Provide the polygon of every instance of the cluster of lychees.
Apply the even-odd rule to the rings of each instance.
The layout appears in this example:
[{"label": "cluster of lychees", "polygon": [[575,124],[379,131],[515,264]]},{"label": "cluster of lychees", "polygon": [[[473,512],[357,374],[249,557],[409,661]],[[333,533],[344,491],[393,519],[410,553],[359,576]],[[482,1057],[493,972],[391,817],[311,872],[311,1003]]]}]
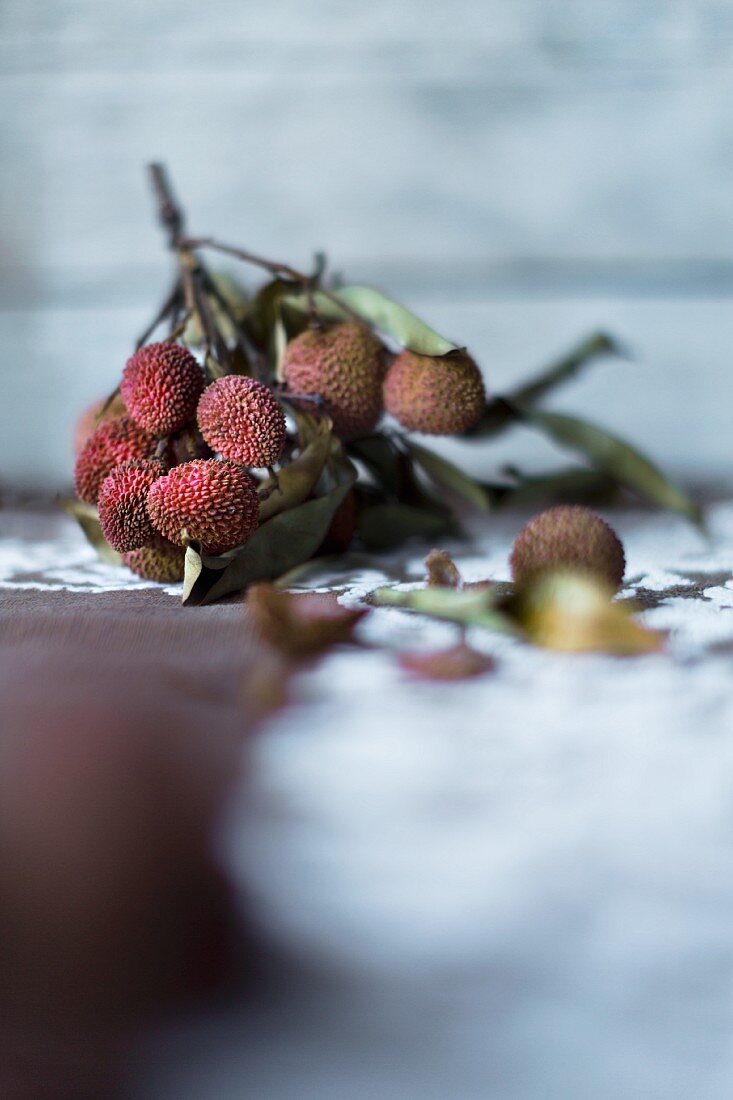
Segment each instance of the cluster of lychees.
[{"label": "cluster of lychees", "polygon": [[182,578],[185,542],[195,538],[209,553],[220,553],[246,541],[257,527],[259,503],[257,484],[246,467],[269,467],[278,460],[286,438],[285,414],[271,390],[256,380],[241,376],[226,376],[206,385],[202,367],[186,348],[176,343],[153,343],[135,352],[123,370],[119,399],[107,411],[79,451],[75,471],[76,492],[82,501],[97,505],[103,535],[133,571],[151,580],[170,581]]},{"label": "cluster of lychees", "polygon": [[[218,554],[246,542],[258,525],[259,489],[248,469],[270,467],[279,460],[286,438],[286,418],[277,396],[263,383],[241,375],[227,375],[207,384],[202,367],[186,348],[174,342],[149,344],[136,352],[124,368],[118,396],[79,450],[74,480],[80,500],[97,506],[104,536],[132,570],[148,579],[171,581],[181,578],[186,541],[197,540],[207,553]],[[480,370],[464,351],[437,359],[405,350],[386,367],[386,348],[369,327],[354,321],[310,328],[297,336],[286,347],[282,367],[286,394],[316,398],[342,440],[352,440],[373,430],[385,409],[406,428],[432,434],[457,434],[469,430],[483,414],[486,401]]]},{"label": "cluster of lychees", "polygon": [[283,365],[284,378],[292,392],[320,395],[333,421],[335,433],[347,440],[372,431],[385,409],[406,429],[436,435],[462,434],[474,426],[484,412],[486,400],[482,376],[473,359],[462,351],[438,358],[403,350],[385,371],[385,348],[370,329],[355,322],[343,322],[332,327],[310,329],[291,341],[286,350]]}]

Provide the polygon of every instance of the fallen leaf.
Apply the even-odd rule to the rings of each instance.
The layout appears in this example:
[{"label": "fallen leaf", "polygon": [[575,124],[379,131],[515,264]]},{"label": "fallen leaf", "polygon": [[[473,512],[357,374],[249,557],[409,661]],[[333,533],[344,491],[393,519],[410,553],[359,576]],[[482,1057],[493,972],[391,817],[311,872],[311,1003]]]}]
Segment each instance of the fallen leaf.
[{"label": "fallen leaf", "polygon": [[339,603],[337,593],[295,592],[283,591],[268,583],[258,583],[250,587],[245,604],[250,622],[255,630],[269,646],[291,657],[301,658],[351,640],[355,626],[368,613],[368,609],[350,609]]},{"label": "fallen leaf", "polygon": [[402,668],[416,678],[437,681],[455,681],[477,677],[495,670],[495,661],[489,656],[481,653],[464,643],[460,643],[448,649],[430,652],[404,652],[398,654],[397,659]]},{"label": "fallen leaf", "polygon": [[531,642],[541,647],[567,653],[598,652],[622,656],[630,656],[659,651],[664,645],[665,635],[645,627],[636,620],[625,603],[613,601],[613,591],[595,578],[573,573],[558,573],[544,576],[517,594],[510,603],[511,612]]}]

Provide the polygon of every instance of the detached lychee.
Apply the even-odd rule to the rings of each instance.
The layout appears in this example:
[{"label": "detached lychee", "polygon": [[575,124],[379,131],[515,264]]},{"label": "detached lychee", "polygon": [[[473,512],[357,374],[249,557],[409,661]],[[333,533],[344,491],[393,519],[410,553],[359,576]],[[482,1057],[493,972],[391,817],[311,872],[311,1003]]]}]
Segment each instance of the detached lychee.
[{"label": "detached lychee", "polygon": [[97,428],[103,423],[120,418],[128,414],[119,393],[110,400],[103,397],[85,409],[79,417],[74,429],[73,441],[74,455],[78,456]]},{"label": "detached lychee", "polygon": [[516,539],[510,561],[513,578],[516,584],[521,586],[542,574],[558,570],[580,572],[600,579],[610,585],[615,593],[620,586],[624,577],[625,559],[623,545],[611,527],[600,517],[587,508],[576,505],[561,505],[542,512],[527,523]]},{"label": "detached lychee", "polygon": [[122,554],[123,563],[137,575],[143,579],[163,583],[176,583],[182,580],[184,576],[185,550],[158,535],[153,544]]},{"label": "detached lychee", "polygon": [[99,518],[103,533],[108,543],[121,554],[147,546],[157,536],[147,510],[147,495],[152,484],[167,471],[165,465],[157,460],[133,459],[115,468],[102,483],[98,500]]},{"label": "detached lychee", "polygon": [[86,444],[77,459],[74,473],[76,492],[80,500],[90,504],[96,504],[102,483],[111,471],[120,464],[134,458],[153,458],[158,444],[157,437],[137,424],[128,416],[102,423],[96,430]]},{"label": "detached lychee", "polygon": [[437,435],[461,435],[477,424],[485,408],[486,398],[482,376],[474,360],[466,353],[461,351],[440,357],[423,356],[405,349],[395,360],[389,369],[383,387],[385,409],[408,430]]},{"label": "detached lychee", "polygon": [[375,427],[382,410],[381,382],[382,378],[382,345],[370,330],[354,322],[345,322],[326,329],[310,329],[300,334],[287,345],[283,360],[283,376],[292,392],[320,396],[333,423],[336,434],[347,439],[366,434]]},{"label": "detached lychee", "polygon": [[128,361],[123,371],[120,392],[128,411],[135,421],[146,429],[159,435],[167,435],[182,428],[192,417],[204,385],[203,373],[197,361],[185,347],[174,343],[153,343],[139,349]]},{"label": "detached lychee", "polygon": [[218,379],[205,389],[198,402],[197,417],[201,434],[210,447],[225,458],[250,467],[269,467],[277,461],[282,451],[286,434],[285,416],[279,403],[269,388],[258,381],[241,375],[229,375]]},{"label": "detached lychee", "polygon": [[245,542],[258,526],[259,502],[256,483],[242,468],[229,460],[193,460],[175,467],[166,475],[154,482],[147,496],[148,512],[157,531],[173,543],[184,545],[187,538],[199,541],[206,552],[213,554],[221,553]]}]

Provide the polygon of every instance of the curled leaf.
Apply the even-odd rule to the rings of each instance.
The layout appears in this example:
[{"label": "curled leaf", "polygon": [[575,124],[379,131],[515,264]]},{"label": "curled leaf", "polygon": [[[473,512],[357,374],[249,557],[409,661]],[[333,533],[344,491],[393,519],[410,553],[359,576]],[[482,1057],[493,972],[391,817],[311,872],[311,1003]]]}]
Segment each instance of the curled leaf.
[{"label": "curled leaf", "polygon": [[515,479],[513,485],[504,487],[501,496],[496,502],[498,506],[510,505],[514,506],[532,504],[538,501],[545,503],[589,504],[607,502],[619,493],[619,485],[616,479],[605,473],[583,467],[569,468],[545,475],[532,476],[523,474],[513,467],[506,470],[507,475]]},{"label": "curled leaf", "polygon": [[620,343],[604,332],[596,332],[582,340],[578,345],[552,364],[536,378],[512,391],[506,398],[512,403],[533,405],[557,387],[573,378],[586,366],[596,359],[607,356],[622,356],[625,352]]},{"label": "curled leaf", "polygon": [[589,459],[595,469],[613,477],[620,483],[658,506],[683,515],[700,527],[703,523],[702,514],[690,497],[670,482],[651,461],[629,444],[600,427],[578,418],[557,413],[537,410],[526,404],[516,407],[524,420],[536,427],[558,444],[579,451]]},{"label": "curled leaf", "polygon": [[455,464],[442,456],[410,440],[406,440],[405,445],[414,459],[435,485],[461,497],[480,510],[489,511],[492,502],[489,492]]},{"label": "curled leaf", "polygon": [[[214,292],[207,296],[211,317],[219,334],[227,344],[236,342],[236,332],[233,322],[241,324],[247,314],[249,303],[247,292],[242,286],[228,275],[220,272],[212,272],[210,276]],[[188,321],[182,335],[183,342],[188,345],[200,346],[203,339],[200,318],[195,313]]]},{"label": "curled leaf", "polygon": [[425,564],[427,571],[427,577],[426,582],[428,586],[454,588],[461,588],[461,577],[458,569],[447,551],[432,549],[425,558]]},{"label": "curled leaf", "polygon": [[295,592],[282,591],[268,583],[257,583],[250,588],[247,595],[246,607],[250,623],[268,645],[290,657],[301,658],[351,640],[355,626],[368,613],[368,609],[350,609],[339,603],[337,593]]},{"label": "curled leaf", "polygon": [[455,681],[478,677],[494,670],[495,662],[490,656],[483,654],[463,642],[448,649],[426,653],[416,652],[404,652],[397,655],[398,662],[402,668],[416,678],[435,681]]},{"label": "curled leaf", "polygon": [[314,423],[313,436],[311,440],[297,458],[283,466],[277,473],[277,488],[273,483],[265,482],[263,486],[264,496],[260,503],[259,512],[261,524],[277,514],[304,502],[311,496],[322,474],[331,449],[332,441],[330,422],[326,419]]},{"label": "curled leaf", "polygon": [[559,573],[542,577],[515,597],[511,604],[513,613],[530,641],[539,646],[565,653],[598,652],[622,656],[629,656],[659,651],[664,645],[664,635],[645,627],[634,619],[628,606],[612,599],[613,591],[595,578],[573,573]]},{"label": "curled leaf", "polygon": [[278,277],[264,284],[257,293],[251,303],[244,322],[250,336],[261,349],[271,349],[274,330],[278,322],[283,322],[281,309],[283,302],[291,296],[299,292],[300,284]]},{"label": "curled leaf", "polygon": [[[319,315],[328,320],[341,321],[352,319],[354,314],[402,347],[423,355],[441,356],[458,349],[457,345],[443,337],[408,309],[392,300],[380,291],[367,286],[353,285],[339,288],[328,295],[318,291],[314,296],[315,306]],[[308,310],[308,301],[303,293],[288,298],[288,304],[304,312]]]},{"label": "curled leaf", "polygon": [[453,529],[453,524],[449,516],[445,513],[427,508],[395,503],[380,503],[365,507],[359,513],[357,523],[358,534],[369,548],[383,550],[398,546],[411,538],[429,538],[449,532]]},{"label": "curled leaf", "polygon": [[503,633],[518,634],[517,626],[502,608],[500,593],[492,586],[486,587],[477,586],[460,590],[441,587],[428,587],[408,590],[385,586],[371,593],[370,602],[379,606],[400,608],[466,626],[479,626]]}]

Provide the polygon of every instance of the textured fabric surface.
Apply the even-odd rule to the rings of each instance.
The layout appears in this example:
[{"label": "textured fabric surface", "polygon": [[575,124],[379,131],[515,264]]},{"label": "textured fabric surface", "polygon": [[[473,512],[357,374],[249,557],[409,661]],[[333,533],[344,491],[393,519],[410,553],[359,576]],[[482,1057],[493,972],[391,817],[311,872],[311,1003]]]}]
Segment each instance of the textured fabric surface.
[{"label": "textured fabric surface", "polygon": [[[608,514],[624,541],[628,562],[624,592],[641,600],[646,624],[671,631],[665,654],[633,660],[550,654],[474,630],[469,640],[496,660],[496,673],[466,685],[416,685],[396,666],[395,649],[433,649],[455,640],[455,629],[390,609],[376,611],[359,626],[362,649],[339,649],[296,680],[293,705],[268,721],[252,744],[247,779],[232,792],[218,843],[225,869],[282,962],[253,1003],[232,999],[160,1033],[131,1093],[138,1100],[239,1100],[243,1090],[278,1100],[425,1100],[506,1098],[510,1100],[641,1097],[647,1100],[727,1100],[733,1063],[729,1042],[733,992],[733,936],[730,864],[733,775],[733,505],[711,505],[709,542],[675,517],[639,512]],[[6,621],[52,614],[58,638],[99,612],[127,616],[136,637],[145,630],[157,652],[184,641],[170,665],[200,730],[199,709],[235,719],[230,675],[243,612],[237,601],[189,611],[179,607],[180,588],[148,586],[119,569],[99,564],[66,517],[6,513],[0,552],[0,593]],[[420,580],[424,550],[418,547],[391,558],[348,559],[342,567],[302,577],[302,584],[338,588],[345,603],[359,603],[384,580]],[[507,515],[484,520],[455,552],[466,579],[507,578],[510,543],[525,517]],[[206,776],[212,738],[192,756]]]}]

